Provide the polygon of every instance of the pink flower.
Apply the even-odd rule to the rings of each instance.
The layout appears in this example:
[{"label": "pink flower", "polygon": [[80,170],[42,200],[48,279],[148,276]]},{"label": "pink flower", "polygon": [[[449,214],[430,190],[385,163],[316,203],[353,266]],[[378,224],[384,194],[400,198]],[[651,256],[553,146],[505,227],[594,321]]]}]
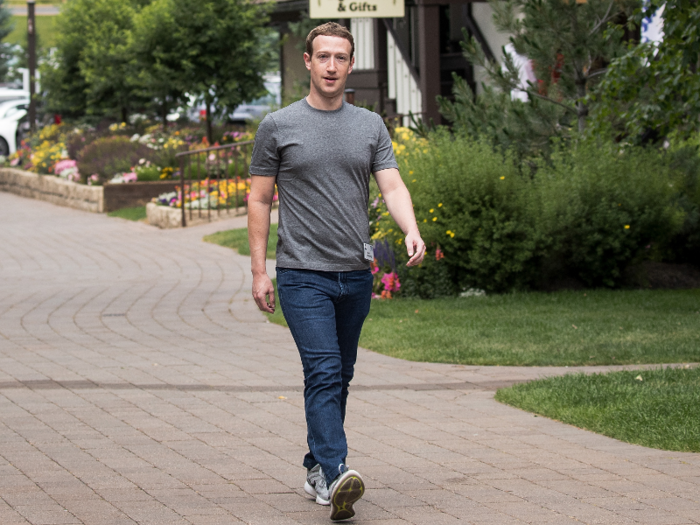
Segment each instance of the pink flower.
[{"label": "pink flower", "polygon": [[62,160],[57,163],[54,167],[54,171],[56,175],[60,175],[64,170],[69,169],[75,168],[77,166],[77,162],[75,160],[67,159],[66,160]]},{"label": "pink flower", "polygon": [[381,280],[382,284],[384,285],[385,291],[390,292],[397,292],[401,286],[398,275],[394,271],[389,273],[385,273]]},{"label": "pink flower", "polygon": [[134,182],[138,181],[138,175],[134,172],[129,172],[131,173],[127,173],[123,174],[123,179],[125,183]]}]

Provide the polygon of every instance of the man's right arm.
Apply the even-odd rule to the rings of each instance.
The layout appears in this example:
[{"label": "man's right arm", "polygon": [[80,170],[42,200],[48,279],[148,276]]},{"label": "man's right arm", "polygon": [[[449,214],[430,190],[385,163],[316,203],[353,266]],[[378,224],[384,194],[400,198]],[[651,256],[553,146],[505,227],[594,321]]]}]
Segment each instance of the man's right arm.
[{"label": "man's right arm", "polygon": [[259,309],[269,313],[274,313],[275,307],[275,298],[273,284],[267,273],[266,266],[266,255],[268,243],[270,223],[270,213],[274,195],[276,177],[251,175],[251,187],[248,202],[248,232],[251,255],[251,268],[253,276],[252,294]]}]

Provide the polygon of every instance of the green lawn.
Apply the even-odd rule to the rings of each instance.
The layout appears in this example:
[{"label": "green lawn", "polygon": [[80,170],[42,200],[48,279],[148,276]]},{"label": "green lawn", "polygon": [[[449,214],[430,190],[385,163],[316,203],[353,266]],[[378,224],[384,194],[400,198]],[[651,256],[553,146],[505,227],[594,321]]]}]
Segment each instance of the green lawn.
[{"label": "green lawn", "polygon": [[638,290],[629,291],[592,290],[584,292],[525,293],[431,300],[396,299],[387,301],[374,301],[363,330],[360,345],[371,350],[407,360],[482,365],[523,365],[534,366],[698,362],[700,358],[700,290]]},{"label": "green lawn", "polygon": [[648,447],[677,451],[700,452],[700,420],[697,411],[700,406],[700,368],[682,369],[669,368],[644,371],[628,371],[589,375],[579,374],[534,381],[499,390],[496,394],[497,400],[510,405],[620,440]]},{"label": "green lawn", "polygon": [[[40,48],[47,49],[55,46],[58,30],[55,24],[56,16],[36,16],[36,31],[38,44]],[[27,16],[12,16],[12,22],[14,25],[13,31],[10,33],[5,41],[12,44],[21,44],[26,42],[27,34]]]},{"label": "green lawn", "polygon": [[[229,230],[215,233],[204,237],[204,241],[231,248],[238,251],[242,255],[250,255],[250,247],[248,241],[248,231],[246,227],[241,229]],[[270,235],[268,243],[268,248],[266,256],[269,259],[274,259],[277,241],[277,224],[270,224]]]},{"label": "green lawn", "polygon": [[141,206],[139,207],[125,208],[108,213],[108,216],[113,217],[117,217],[129,220],[136,221],[140,221],[146,219],[146,206]]}]

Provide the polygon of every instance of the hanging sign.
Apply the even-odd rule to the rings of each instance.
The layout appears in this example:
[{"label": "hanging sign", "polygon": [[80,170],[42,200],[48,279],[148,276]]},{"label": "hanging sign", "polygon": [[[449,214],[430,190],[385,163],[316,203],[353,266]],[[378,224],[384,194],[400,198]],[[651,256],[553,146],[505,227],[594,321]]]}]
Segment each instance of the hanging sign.
[{"label": "hanging sign", "polygon": [[312,19],[321,19],[368,18],[403,18],[405,15],[404,0],[309,0],[309,17]]}]

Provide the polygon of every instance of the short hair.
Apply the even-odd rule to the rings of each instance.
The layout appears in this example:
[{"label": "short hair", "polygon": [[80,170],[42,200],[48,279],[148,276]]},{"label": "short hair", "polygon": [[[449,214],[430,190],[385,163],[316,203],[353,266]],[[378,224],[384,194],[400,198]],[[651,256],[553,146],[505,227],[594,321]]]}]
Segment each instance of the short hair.
[{"label": "short hair", "polygon": [[313,56],[313,41],[318,36],[334,36],[343,38],[349,41],[351,45],[350,59],[354,56],[354,51],[355,49],[353,36],[347,28],[335,22],[327,22],[311,30],[306,39],[306,52],[310,57]]}]

